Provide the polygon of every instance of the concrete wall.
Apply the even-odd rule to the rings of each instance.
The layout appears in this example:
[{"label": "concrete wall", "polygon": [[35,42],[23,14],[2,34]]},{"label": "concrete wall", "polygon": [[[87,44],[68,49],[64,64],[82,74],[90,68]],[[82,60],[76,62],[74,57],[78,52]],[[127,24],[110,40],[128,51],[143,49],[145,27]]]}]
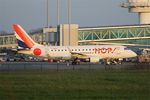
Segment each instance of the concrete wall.
[{"label": "concrete wall", "polygon": [[76,24],[70,24],[70,28],[68,24],[62,24],[58,26],[59,38],[58,36],[59,40],[59,45],[62,46],[77,45],[78,45],[78,25]]}]

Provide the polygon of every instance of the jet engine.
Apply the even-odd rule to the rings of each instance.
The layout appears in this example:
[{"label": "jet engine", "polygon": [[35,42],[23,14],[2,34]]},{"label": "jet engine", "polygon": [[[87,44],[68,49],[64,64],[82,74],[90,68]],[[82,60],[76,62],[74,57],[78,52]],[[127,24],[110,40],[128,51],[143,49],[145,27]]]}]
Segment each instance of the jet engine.
[{"label": "jet engine", "polygon": [[90,63],[98,63],[100,59],[99,57],[90,57],[90,60],[89,58]]}]

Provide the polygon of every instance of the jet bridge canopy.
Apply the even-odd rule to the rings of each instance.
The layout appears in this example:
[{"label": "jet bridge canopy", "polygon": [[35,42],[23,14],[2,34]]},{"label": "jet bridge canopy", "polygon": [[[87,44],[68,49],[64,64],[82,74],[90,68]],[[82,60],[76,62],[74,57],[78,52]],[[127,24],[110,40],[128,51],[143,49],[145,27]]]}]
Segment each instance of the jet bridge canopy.
[{"label": "jet bridge canopy", "polygon": [[135,44],[139,44],[150,45],[150,24],[145,24],[147,25],[135,25],[117,26],[103,27],[99,27],[87,28],[89,27],[84,28],[80,28],[79,31],[79,44],[97,43],[101,44],[110,43],[122,43]]}]

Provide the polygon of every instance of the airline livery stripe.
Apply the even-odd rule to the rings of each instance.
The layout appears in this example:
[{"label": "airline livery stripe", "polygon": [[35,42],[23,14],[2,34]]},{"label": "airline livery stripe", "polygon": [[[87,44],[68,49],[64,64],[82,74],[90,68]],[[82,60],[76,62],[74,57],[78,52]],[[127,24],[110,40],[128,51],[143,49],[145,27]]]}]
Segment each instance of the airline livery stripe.
[{"label": "airline livery stripe", "polygon": [[15,33],[19,34],[18,35],[25,43],[29,48],[32,48],[34,45],[33,41],[28,37],[29,36],[25,34],[27,34],[19,25],[15,24],[13,25]]},{"label": "airline livery stripe", "polygon": [[23,42],[17,39],[18,45],[19,47],[24,48],[28,48],[28,46]]},{"label": "airline livery stripe", "polygon": [[23,42],[23,40],[19,37],[17,33],[15,31],[15,35],[17,39]]}]

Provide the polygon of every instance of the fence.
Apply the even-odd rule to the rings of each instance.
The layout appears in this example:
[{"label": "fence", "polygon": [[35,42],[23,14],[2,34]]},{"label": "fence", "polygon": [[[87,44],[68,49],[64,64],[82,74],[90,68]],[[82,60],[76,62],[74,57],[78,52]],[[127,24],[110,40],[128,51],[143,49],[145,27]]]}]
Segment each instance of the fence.
[{"label": "fence", "polygon": [[64,70],[68,69],[72,70],[83,69],[102,69],[106,70],[115,69],[145,69],[149,70],[150,68],[150,63],[142,63],[144,64],[136,63],[124,63],[120,65],[109,65],[97,64],[83,63],[79,65],[73,65],[65,63],[57,63],[41,62],[4,62],[2,63],[1,61],[0,66],[0,71],[6,71],[21,70],[42,70],[40,71],[47,70]]}]

